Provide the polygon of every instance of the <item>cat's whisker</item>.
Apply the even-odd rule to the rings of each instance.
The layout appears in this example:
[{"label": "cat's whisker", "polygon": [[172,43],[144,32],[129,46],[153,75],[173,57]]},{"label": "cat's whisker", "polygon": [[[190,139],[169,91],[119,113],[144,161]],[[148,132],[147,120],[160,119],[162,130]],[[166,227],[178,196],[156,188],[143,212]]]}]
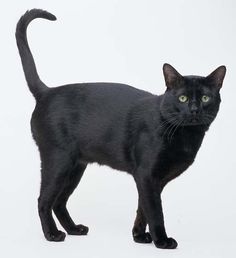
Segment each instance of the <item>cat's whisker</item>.
[{"label": "cat's whisker", "polygon": [[177,130],[182,123],[183,120],[180,120],[173,129],[170,136],[170,142],[171,142],[174,135]]},{"label": "cat's whisker", "polygon": [[165,127],[165,126],[170,124],[173,123],[176,119],[176,117],[172,116],[174,117],[171,117],[167,120],[166,120],[158,126],[161,128]]},{"label": "cat's whisker", "polygon": [[212,120],[206,117],[203,117],[202,120],[203,124],[207,126],[209,126],[209,125],[212,121]]},{"label": "cat's whisker", "polygon": [[[167,134],[169,133],[173,126],[175,126],[176,123],[178,119],[176,117],[175,120],[171,123],[170,124],[164,132],[163,135],[163,137]],[[168,139],[168,134],[167,137]]]},{"label": "cat's whisker", "polygon": [[178,123],[177,119],[172,125],[168,132],[167,139],[169,139],[169,137],[172,131]]},{"label": "cat's whisker", "polygon": [[215,117],[212,115],[204,114],[204,116],[202,117],[207,118],[211,120],[214,120]]},{"label": "cat's whisker", "polygon": [[172,134],[171,135],[170,140],[170,144],[172,140],[174,135],[177,130],[181,125],[183,123],[184,119],[183,119],[176,125],[175,129],[174,129]]}]

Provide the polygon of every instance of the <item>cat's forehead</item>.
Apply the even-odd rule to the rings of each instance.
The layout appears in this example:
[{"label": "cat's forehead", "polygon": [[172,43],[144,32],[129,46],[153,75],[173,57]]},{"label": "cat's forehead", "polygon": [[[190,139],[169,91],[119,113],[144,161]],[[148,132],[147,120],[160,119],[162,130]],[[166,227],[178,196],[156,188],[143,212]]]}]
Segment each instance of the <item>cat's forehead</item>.
[{"label": "cat's forehead", "polygon": [[190,75],[189,76],[185,76],[182,78],[184,78],[183,82],[179,88],[180,91],[191,92],[204,92],[211,91],[210,87],[208,86],[206,82],[206,78],[205,77]]},{"label": "cat's forehead", "polygon": [[201,76],[190,75],[188,76],[183,76],[184,80],[183,81],[183,86],[188,87],[195,88],[193,87],[197,88],[196,87],[206,86],[206,78]]}]

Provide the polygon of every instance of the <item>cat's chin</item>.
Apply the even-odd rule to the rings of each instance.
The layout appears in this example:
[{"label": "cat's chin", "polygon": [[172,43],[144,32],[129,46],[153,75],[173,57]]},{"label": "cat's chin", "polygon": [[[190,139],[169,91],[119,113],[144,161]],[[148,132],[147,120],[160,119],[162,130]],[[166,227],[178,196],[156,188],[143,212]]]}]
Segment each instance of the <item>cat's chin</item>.
[{"label": "cat's chin", "polygon": [[210,125],[212,121],[208,119],[204,119],[204,117],[198,116],[195,117],[193,116],[186,118],[183,123],[184,126],[210,126]]},{"label": "cat's chin", "polygon": [[186,127],[197,126],[204,126],[204,124],[199,122],[193,122],[189,123],[186,123],[182,126]]},{"label": "cat's chin", "polygon": [[210,123],[205,123],[201,121],[195,120],[190,120],[192,121],[188,121],[184,122],[183,126],[185,127],[186,125],[186,127],[197,126],[210,126]]},{"label": "cat's chin", "polygon": [[[211,122],[209,121],[204,121],[201,119],[193,118],[189,118],[191,119],[186,119],[179,124],[178,126],[181,127],[198,126],[210,126]],[[172,121],[168,121],[168,124],[173,124],[173,122]],[[177,124],[178,124],[178,122],[174,122]]]}]

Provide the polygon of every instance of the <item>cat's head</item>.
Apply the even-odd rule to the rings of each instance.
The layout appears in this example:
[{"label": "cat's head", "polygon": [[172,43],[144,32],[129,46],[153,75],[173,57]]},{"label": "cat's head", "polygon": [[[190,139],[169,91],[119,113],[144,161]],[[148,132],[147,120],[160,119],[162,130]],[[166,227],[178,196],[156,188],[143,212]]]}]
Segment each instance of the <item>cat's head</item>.
[{"label": "cat's head", "polygon": [[170,123],[183,126],[205,125],[209,126],[215,118],[219,109],[220,101],[221,101],[219,92],[222,86],[226,71],[226,66],[221,66],[219,67],[206,77],[196,76],[183,76],[179,73],[169,64],[164,64],[163,70],[167,89],[163,97],[161,105],[161,115]]}]

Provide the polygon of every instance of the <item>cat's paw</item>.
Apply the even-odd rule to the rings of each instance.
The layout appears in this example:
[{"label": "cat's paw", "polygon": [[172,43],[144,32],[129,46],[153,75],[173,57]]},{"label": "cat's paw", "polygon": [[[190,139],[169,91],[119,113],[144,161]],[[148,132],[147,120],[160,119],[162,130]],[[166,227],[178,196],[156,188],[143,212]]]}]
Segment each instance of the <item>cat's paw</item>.
[{"label": "cat's paw", "polygon": [[88,231],[89,231],[89,228],[88,227],[81,224],[80,224],[78,225],[77,225],[71,229],[67,232],[69,235],[87,235]]},{"label": "cat's paw", "polygon": [[166,249],[173,249],[177,248],[178,244],[176,240],[172,238],[164,238],[166,239],[162,239],[155,241],[154,242],[154,243],[157,248]]},{"label": "cat's paw", "polygon": [[45,236],[48,241],[60,242],[65,240],[66,234],[64,232],[57,230],[59,231],[57,231],[53,233],[48,232]]},{"label": "cat's paw", "polygon": [[135,242],[140,243],[150,243],[152,242],[152,238],[149,232],[145,232],[147,233],[133,235],[133,238]]}]

